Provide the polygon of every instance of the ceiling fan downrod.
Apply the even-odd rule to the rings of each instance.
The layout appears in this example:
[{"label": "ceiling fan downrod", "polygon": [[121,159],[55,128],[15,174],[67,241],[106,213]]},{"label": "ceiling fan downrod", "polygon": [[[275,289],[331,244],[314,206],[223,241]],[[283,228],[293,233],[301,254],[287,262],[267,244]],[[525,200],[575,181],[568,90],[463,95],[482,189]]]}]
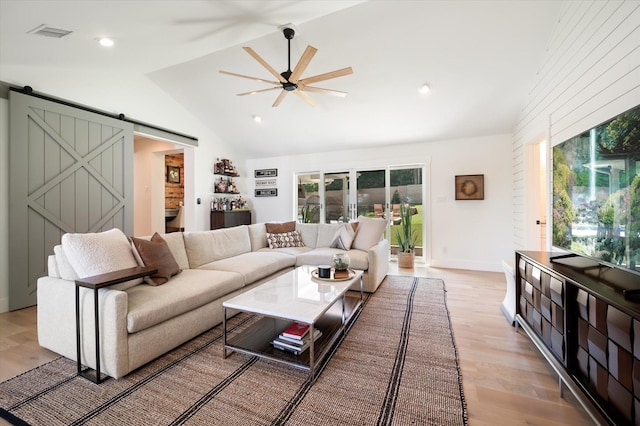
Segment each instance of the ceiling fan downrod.
[{"label": "ceiling fan downrod", "polygon": [[288,67],[286,72],[280,73],[282,77],[288,81],[282,84],[284,90],[289,91],[293,91],[298,88],[297,84],[289,82],[289,79],[292,73],[290,64],[291,60],[291,48],[290,44],[295,34],[295,30],[287,27],[283,29],[283,33],[288,42]]}]

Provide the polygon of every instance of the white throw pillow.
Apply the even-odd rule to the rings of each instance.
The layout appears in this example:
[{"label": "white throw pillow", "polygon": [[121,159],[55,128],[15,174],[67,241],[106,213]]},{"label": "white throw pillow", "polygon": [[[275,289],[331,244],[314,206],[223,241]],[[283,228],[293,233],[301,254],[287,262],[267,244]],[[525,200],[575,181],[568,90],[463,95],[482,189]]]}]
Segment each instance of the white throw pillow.
[{"label": "white throw pillow", "polygon": [[[67,259],[79,277],[83,278],[138,266],[128,239],[121,230],[115,228],[108,231],[97,233],[67,233],[62,236],[62,246]],[[112,289],[125,290],[141,283],[143,279],[137,279],[108,287]]]},{"label": "white throw pillow", "polygon": [[357,222],[359,223],[355,237],[352,244],[352,248],[362,250],[367,250],[377,244],[380,240],[386,227],[386,219],[377,219],[359,216]]},{"label": "white throw pillow", "polygon": [[59,274],[61,278],[67,280],[74,281],[79,278],[76,272],[71,265],[68,260],[63,249],[62,245],[57,245],[53,247]]},{"label": "white throw pillow", "polygon": [[338,229],[335,233],[332,243],[330,245],[331,248],[336,248],[344,250],[350,250],[353,241],[356,233],[351,223],[346,223],[341,226]]}]

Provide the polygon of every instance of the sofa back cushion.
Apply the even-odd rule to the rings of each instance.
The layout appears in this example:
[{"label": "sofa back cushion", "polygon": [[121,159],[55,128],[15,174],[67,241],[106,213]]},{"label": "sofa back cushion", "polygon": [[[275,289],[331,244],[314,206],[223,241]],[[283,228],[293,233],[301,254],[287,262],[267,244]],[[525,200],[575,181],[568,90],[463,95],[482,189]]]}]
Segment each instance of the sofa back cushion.
[{"label": "sofa back cushion", "polygon": [[167,244],[172,254],[180,269],[189,269],[189,261],[187,256],[183,234],[182,232],[171,232],[173,233],[161,234],[161,236]]},{"label": "sofa back cushion", "polygon": [[[74,281],[79,279],[78,275],[73,268],[69,262],[62,246],[63,245],[55,245],[54,248],[55,259],[58,272],[60,278],[67,280]],[[50,273],[49,276],[53,276]]]},{"label": "sofa back cushion", "polygon": [[264,223],[258,223],[254,224],[248,225],[248,229],[252,251],[258,251],[259,249],[267,247],[268,245],[266,233],[266,227]]},{"label": "sofa back cushion", "polygon": [[367,250],[378,243],[382,237],[384,231],[386,227],[386,220],[382,219],[378,219],[359,216],[358,219],[358,225],[355,237],[352,243],[352,248],[362,250]]},{"label": "sofa back cushion", "polygon": [[251,251],[251,243],[248,228],[245,224],[237,227],[220,229],[211,231],[187,232],[183,233],[185,246],[190,268],[195,268],[214,261],[224,259]]},{"label": "sofa back cushion", "polygon": [[300,231],[301,235],[302,241],[306,247],[316,248],[318,237],[318,224],[308,223],[296,223],[296,230]]},{"label": "sofa back cushion", "polygon": [[[67,233],[63,235],[61,241],[64,252],[70,264],[78,277],[83,278],[138,266],[128,239],[121,230],[115,228],[108,231],[97,233]],[[143,279],[138,279],[111,286],[112,289],[125,290],[141,283]]]},{"label": "sofa back cushion", "polygon": [[316,248],[325,247],[329,247],[333,241],[336,232],[342,224],[336,223],[338,224],[317,224],[318,230],[318,235],[317,240],[315,246]]}]

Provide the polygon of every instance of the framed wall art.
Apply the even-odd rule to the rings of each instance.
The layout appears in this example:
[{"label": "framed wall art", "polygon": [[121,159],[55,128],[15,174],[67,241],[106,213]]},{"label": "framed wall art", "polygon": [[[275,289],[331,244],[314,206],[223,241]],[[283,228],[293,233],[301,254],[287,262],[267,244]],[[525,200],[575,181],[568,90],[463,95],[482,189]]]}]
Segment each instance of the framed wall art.
[{"label": "framed wall art", "polygon": [[277,172],[277,168],[273,168],[275,169],[258,169],[254,171],[254,177],[257,178],[268,178],[277,177],[278,173]]},{"label": "framed wall art", "polygon": [[476,175],[455,175],[455,200],[484,200],[484,175],[480,174]]},{"label": "framed wall art", "polygon": [[180,183],[180,167],[172,166],[167,166],[166,177],[167,182],[172,183]]},{"label": "framed wall art", "polygon": [[270,188],[266,189],[255,189],[255,196],[258,197],[276,197],[278,196],[278,192],[277,188]]}]

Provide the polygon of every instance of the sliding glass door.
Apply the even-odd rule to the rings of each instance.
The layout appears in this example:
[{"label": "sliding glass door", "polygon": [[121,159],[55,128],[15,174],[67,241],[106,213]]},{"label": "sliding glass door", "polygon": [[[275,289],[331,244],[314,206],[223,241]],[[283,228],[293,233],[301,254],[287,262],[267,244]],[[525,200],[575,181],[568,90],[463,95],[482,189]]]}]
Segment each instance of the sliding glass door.
[{"label": "sliding glass door", "polygon": [[328,173],[324,175],[324,223],[348,222],[351,218],[349,192],[350,172],[346,172]]},{"label": "sliding glass door", "polygon": [[321,173],[313,173],[311,174],[299,174],[297,177],[298,182],[297,187],[297,217],[299,222],[306,223],[320,223],[321,213],[321,208],[320,187],[319,185]]},{"label": "sliding glass door", "polygon": [[400,204],[403,203],[412,213],[412,225],[419,236],[415,252],[418,257],[424,256],[425,209],[423,198],[425,193],[423,176],[424,170],[423,164],[413,166],[391,167],[368,170],[355,170],[340,172],[317,172],[297,174],[298,195],[297,204],[297,217],[299,221],[313,223],[335,223],[356,220],[358,216],[387,219],[385,238],[389,239],[391,246],[391,255],[395,256],[398,248],[395,232],[400,223]]},{"label": "sliding glass door", "polygon": [[389,172],[390,208],[389,222],[390,232],[391,254],[396,255],[398,248],[396,234],[396,229],[400,227],[400,206],[403,202],[405,208],[410,210],[412,214],[412,226],[418,236],[415,251],[416,256],[422,256],[424,251],[424,239],[423,230],[424,216],[423,193],[423,166],[416,166],[414,167],[390,168]]}]

